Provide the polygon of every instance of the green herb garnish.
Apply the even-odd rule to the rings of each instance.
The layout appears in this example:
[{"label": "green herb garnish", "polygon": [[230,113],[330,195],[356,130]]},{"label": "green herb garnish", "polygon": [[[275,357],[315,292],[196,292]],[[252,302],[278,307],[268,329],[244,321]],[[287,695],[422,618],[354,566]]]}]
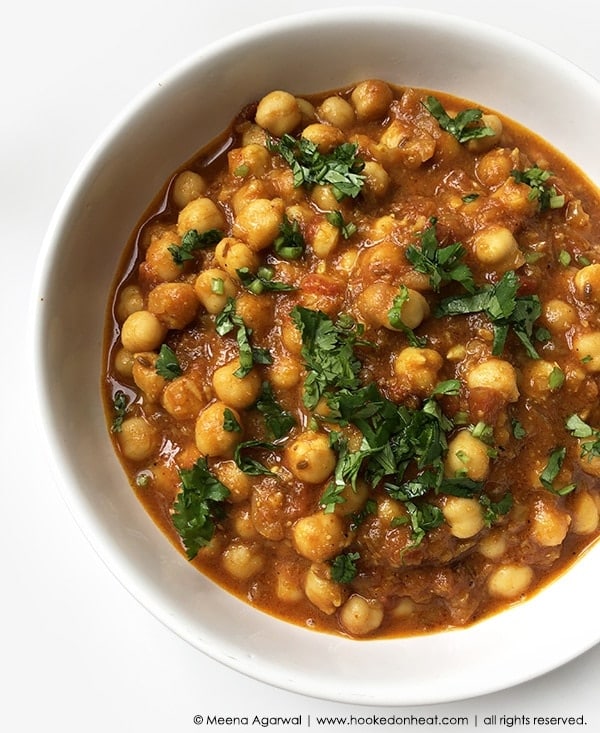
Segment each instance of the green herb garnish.
[{"label": "green herb garnish", "polygon": [[547,184],[548,179],[553,175],[552,172],[535,166],[523,171],[517,170],[512,170],[511,174],[516,182],[528,185],[531,189],[529,195],[529,199],[538,201],[540,210],[560,208],[565,205],[565,196],[557,193],[555,187]]},{"label": "green herb garnish", "polygon": [[451,117],[446,111],[439,100],[433,96],[428,96],[422,104],[437,121],[441,128],[455,137],[459,143],[464,143],[470,140],[491,136],[495,134],[493,130],[489,127],[479,124],[482,117],[483,113],[480,109],[469,109],[459,112],[455,117]]},{"label": "green herb garnish", "polygon": [[183,372],[175,353],[168,345],[163,344],[155,363],[155,370],[158,375],[169,381],[170,381],[181,375]]},{"label": "green herb garnish", "polygon": [[350,582],[356,577],[357,571],[356,563],[360,558],[359,552],[349,552],[337,555],[332,561],[330,572],[332,580],[341,584],[345,584]]},{"label": "green herb garnish", "polygon": [[194,228],[186,232],[183,236],[180,245],[173,244],[167,248],[175,263],[181,265],[186,261],[193,260],[195,251],[205,249],[218,243],[224,236],[220,230],[212,229],[199,234]]},{"label": "green herb garnish", "polygon": [[216,520],[223,515],[223,503],[230,493],[228,489],[210,472],[205,458],[199,458],[191,469],[183,469],[179,470],[181,489],[173,505],[172,521],[185,547],[188,559],[193,560],[201,548],[207,545],[213,537]]}]

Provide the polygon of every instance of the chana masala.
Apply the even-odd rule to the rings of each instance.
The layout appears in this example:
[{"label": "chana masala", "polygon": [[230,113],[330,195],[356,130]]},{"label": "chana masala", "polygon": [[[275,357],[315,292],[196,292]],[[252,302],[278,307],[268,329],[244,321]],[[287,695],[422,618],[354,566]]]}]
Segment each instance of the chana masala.
[{"label": "chana masala", "polygon": [[175,172],[152,202],[126,248],[109,304],[103,386],[111,438],[135,492],[158,526],[195,567],[231,593],[267,613],[316,630],[358,638],[412,635],[469,625],[526,598],[568,568],[600,534],[600,202],[597,189],[567,158],[522,125],[448,94],[367,79],[343,89],[300,97],[278,89],[243,109],[225,132]]}]

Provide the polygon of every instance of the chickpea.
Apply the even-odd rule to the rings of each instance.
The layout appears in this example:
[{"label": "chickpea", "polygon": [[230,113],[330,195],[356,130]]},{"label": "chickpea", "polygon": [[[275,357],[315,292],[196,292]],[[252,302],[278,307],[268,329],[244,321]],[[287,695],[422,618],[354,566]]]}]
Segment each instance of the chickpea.
[{"label": "chickpea", "polygon": [[531,527],[531,532],[536,541],[541,545],[545,547],[553,547],[561,545],[566,536],[570,522],[570,516],[564,511],[558,508],[552,499],[543,495],[536,499],[532,506]]},{"label": "chickpea", "polygon": [[489,577],[487,583],[488,591],[491,596],[507,600],[511,600],[523,596],[533,581],[533,570],[527,565],[522,565],[514,563],[511,563],[502,565],[493,571]]},{"label": "chickpea", "polygon": [[123,347],[132,353],[153,351],[159,347],[163,342],[168,330],[154,314],[147,310],[141,310],[133,313],[127,318],[123,324],[121,331],[121,340]]},{"label": "chickpea", "polygon": [[294,567],[286,564],[281,563],[276,567],[275,578],[275,591],[278,599],[286,603],[296,603],[302,600],[303,596],[303,591],[299,581]]},{"label": "chickpea", "polygon": [[213,373],[212,384],[217,398],[228,405],[237,409],[247,408],[255,402],[260,394],[262,382],[260,375],[256,369],[252,368],[249,373],[241,377],[236,376],[235,372],[241,369],[240,359],[236,358],[220,368]]},{"label": "chickpea", "polygon": [[570,506],[572,519],[570,528],[574,533],[582,535],[590,534],[596,531],[598,527],[600,518],[599,513],[599,507],[591,494],[587,490],[575,492],[572,497]]},{"label": "chickpea", "polygon": [[449,496],[446,501],[442,510],[445,518],[450,527],[450,533],[455,537],[459,539],[464,539],[472,537],[479,533],[484,527],[483,513],[481,505],[478,500],[472,498]]},{"label": "chickpea", "polygon": [[184,236],[189,230],[195,230],[200,234],[204,233],[211,230],[223,230],[227,223],[224,215],[220,208],[209,198],[205,197],[200,197],[189,202],[179,213],[177,223],[177,231],[180,236]]},{"label": "chickpea", "polygon": [[438,374],[443,365],[443,358],[436,350],[427,348],[405,347],[395,358],[393,364],[394,372],[401,385],[412,392],[422,396],[427,396],[431,394],[438,380]]},{"label": "chickpea", "polygon": [[132,377],[137,387],[145,393],[146,399],[150,402],[157,402],[160,397],[166,382],[165,378],[158,374],[155,366],[158,355],[154,352],[135,353],[135,355],[132,367]]},{"label": "chickpea", "polygon": [[510,215],[523,216],[528,216],[533,215],[536,210],[537,202],[530,198],[529,194],[531,189],[527,184],[519,183],[511,176],[504,181],[491,195],[492,200],[499,203]]},{"label": "chickpea", "polygon": [[594,331],[577,335],[573,340],[573,348],[575,353],[585,370],[590,373],[596,373],[600,372],[600,331]]},{"label": "chickpea", "polygon": [[319,152],[324,153],[330,152],[335,148],[344,143],[345,139],[342,131],[338,128],[328,124],[314,123],[302,129],[302,138],[312,142],[318,148]]},{"label": "chickpea", "polygon": [[285,134],[292,133],[301,122],[302,116],[298,101],[293,95],[285,91],[275,90],[264,96],[259,102],[255,117],[256,123],[276,137],[280,137]]},{"label": "chickpea", "polygon": [[146,252],[145,261],[145,266],[153,276],[155,280],[167,282],[175,280],[182,274],[182,265],[176,262],[170,249],[181,245],[181,237],[174,231],[167,231],[160,236],[152,240]]},{"label": "chickpea", "polygon": [[478,543],[478,550],[484,557],[490,560],[498,560],[506,553],[507,547],[507,542],[505,537],[501,531],[493,531],[481,538]]},{"label": "chickpea", "polygon": [[312,189],[310,195],[310,199],[317,207],[323,211],[332,211],[336,210],[341,211],[344,215],[344,202],[337,200],[333,187],[330,185],[315,185]]},{"label": "chickpea", "polygon": [[364,636],[374,631],[380,627],[384,617],[383,605],[377,599],[369,599],[357,594],[353,594],[344,604],[340,610],[339,616],[342,626],[351,634],[355,636]]},{"label": "chickpea", "polygon": [[244,175],[250,175],[260,177],[264,175],[271,167],[271,157],[265,146],[261,144],[251,143],[242,147],[230,151],[228,155],[229,172],[236,175],[241,167],[244,171]]},{"label": "chickpea", "polygon": [[385,117],[393,100],[393,93],[390,87],[384,82],[379,80],[374,79],[364,81],[356,85],[351,95],[351,102],[355,108],[357,119],[362,122],[363,121],[375,120]]},{"label": "chickpea", "polygon": [[231,198],[231,205],[234,216],[238,215],[240,211],[252,201],[263,198],[268,198],[269,190],[264,180],[251,179],[234,192]]},{"label": "chickpea", "polygon": [[143,417],[131,417],[125,419],[121,425],[121,429],[117,434],[117,440],[122,453],[126,459],[137,462],[147,461],[150,458],[157,446],[157,441],[158,437],[155,428],[148,423]]},{"label": "chickpea", "polygon": [[316,484],[323,482],[332,474],[336,464],[336,455],[330,444],[329,437],[324,433],[308,431],[301,434],[288,444],[285,449],[285,456],[289,467],[296,478],[307,483]]},{"label": "chickpea", "polygon": [[310,244],[316,256],[323,259],[327,257],[338,247],[340,240],[340,232],[339,228],[333,225],[328,220],[322,220],[315,229]]},{"label": "chickpea", "polygon": [[445,475],[451,477],[465,475],[476,481],[481,481],[488,476],[490,460],[487,445],[474,436],[467,428],[458,432],[451,440],[448,445],[448,450],[444,465]]},{"label": "chickpea", "polygon": [[371,161],[367,161],[364,166],[362,173],[365,179],[364,184],[363,191],[371,194],[377,198],[383,197],[389,190],[391,183],[391,178],[383,166],[377,162]]},{"label": "chickpea", "polygon": [[343,130],[350,128],[355,122],[355,116],[354,109],[348,101],[339,96],[335,95],[326,98],[317,108],[316,112],[319,118],[324,122]]},{"label": "chickpea", "polygon": [[484,137],[472,139],[468,141],[466,146],[469,151],[473,153],[477,153],[486,152],[499,143],[503,132],[503,126],[502,122],[498,116],[494,114],[482,114],[480,121],[482,127],[485,127],[492,131],[492,134]]},{"label": "chickpea", "polygon": [[114,355],[113,360],[114,369],[123,377],[132,377],[132,372],[134,360],[134,355],[125,348],[119,348]]},{"label": "chickpea", "polygon": [[519,391],[517,385],[517,377],[515,369],[509,362],[495,358],[491,358],[479,363],[470,370],[467,375],[467,384],[470,390],[480,388],[484,388],[494,390],[501,394],[504,399],[508,402],[514,402],[518,400],[519,396]]},{"label": "chickpea", "polygon": [[229,298],[233,298],[236,294],[237,288],[233,280],[224,270],[217,268],[210,268],[201,272],[196,279],[193,286],[197,297],[208,313],[217,314],[221,312],[227,303]]},{"label": "chickpea", "polygon": [[240,540],[255,540],[260,537],[254,525],[249,508],[244,504],[232,508],[229,513],[229,518],[232,523],[235,534]]},{"label": "chickpea", "polygon": [[369,496],[369,487],[365,482],[358,480],[355,487],[353,487],[347,483],[339,495],[342,501],[335,505],[334,512],[341,516],[350,516],[360,511],[365,505]]},{"label": "chickpea", "polygon": [[148,293],[148,310],[156,316],[167,329],[183,329],[195,319],[198,309],[199,303],[193,286],[186,282],[167,282],[159,284]]},{"label": "chickpea", "polygon": [[240,279],[236,270],[246,268],[251,272],[256,272],[259,266],[260,262],[259,256],[244,242],[233,237],[224,237],[217,245],[215,249],[215,258],[218,265],[225,270],[230,277],[234,279]]},{"label": "chickpea", "polygon": [[312,564],[305,577],[304,584],[304,592],[309,601],[325,614],[330,615],[334,614],[337,609],[341,607],[345,599],[347,592],[341,584],[336,582],[331,579],[328,566],[322,563]]},{"label": "chickpea", "polygon": [[246,242],[250,249],[256,252],[264,249],[270,246],[278,235],[283,218],[284,204],[281,198],[269,199],[261,198],[250,202],[242,209],[236,217],[233,227],[233,234]]},{"label": "chickpea", "polygon": [[492,187],[500,184],[510,176],[511,170],[516,167],[511,157],[510,150],[504,148],[492,150],[487,153],[480,159],[476,165],[476,170],[478,178],[484,186]]},{"label": "chickpea", "polygon": [[177,209],[181,210],[191,201],[204,195],[207,189],[207,184],[203,177],[199,174],[189,169],[178,174],[174,180],[171,191],[172,199]]},{"label": "chickpea", "polygon": [[221,456],[226,457],[232,454],[234,449],[241,439],[241,431],[229,431],[225,429],[224,424],[226,416],[226,410],[230,410],[237,423],[241,425],[241,419],[239,414],[222,401],[217,400],[205,407],[197,418],[195,426],[195,439],[196,445],[201,454],[205,456]]},{"label": "chickpea", "polygon": [[388,283],[376,282],[366,288],[358,297],[358,307],[365,319],[377,326],[381,326],[391,330],[399,330],[390,322],[389,313],[398,297],[404,295],[404,299],[400,308],[400,319],[406,328],[415,329],[429,314],[429,306],[426,299],[419,292],[406,287],[402,290]]},{"label": "chickpea", "polygon": [[275,362],[269,371],[268,379],[274,388],[283,390],[287,390],[292,388],[299,384],[301,376],[302,367],[298,361],[288,356],[282,356],[275,359]]},{"label": "chickpea", "polygon": [[222,563],[225,570],[236,579],[245,581],[256,575],[263,569],[265,562],[264,556],[252,545],[237,541],[231,543],[224,551],[222,557]]},{"label": "chickpea", "polygon": [[314,562],[319,562],[328,560],[340,553],[350,543],[345,522],[341,517],[333,513],[318,512],[298,519],[292,527],[292,538],[295,549],[302,556]]},{"label": "chickpea", "polygon": [[249,475],[242,471],[233,460],[219,462],[213,469],[216,476],[229,490],[228,501],[232,503],[240,503],[246,501],[250,496],[252,488],[252,481]]},{"label": "chickpea", "polygon": [[540,359],[527,361],[521,371],[522,379],[521,377],[522,392],[527,395],[542,399],[550,393],[551,389],[551,377],[557,368],[557,364],[549,362],[545,360]]},{"label": "chickpea", "polygon": [[178,420],[184,420],[195,419],[198,415],[201,409],[206,405],[207,401],[206,397],[194,380],[190,376],[182,375],[168,382],[164,387],[161,397],[161,403],[165,410],[174,418]]},{"label": "chickpea", "polygon": [[551,331],[556,332],[565,332],[578,321],[577,311],[569,303],[557,298],[549,300],[543,304],[543,315],[546,322]]},{"label": "chickpea", "polygon": [[130,314],[143,309],[144,305],[143,295],[141,289],[138,285],[127,285],[119,294],[116,309],[116,319],[122,324]]},{"label": "chickpea", "polygon": [[495,225],[487,227],[476,234],[473,241],[475,254],[479,261],[491,267],[500,272],[517,269],[525,263],[525,259],[513,234],[508,228]]},{"label": "chickpea", "polygon": [[281,341],[287,351],[294,355],[299,356],[303,346],[302,335],[300,331],[290,319],[286,319],[282,324],[281,329]]},{"label": "chickpea", "polygon": [[584,267],[577,271],[574,277],[575,288],[579,299],[585,302],[595,304],[600,303],[600,264],[592,264]]}]

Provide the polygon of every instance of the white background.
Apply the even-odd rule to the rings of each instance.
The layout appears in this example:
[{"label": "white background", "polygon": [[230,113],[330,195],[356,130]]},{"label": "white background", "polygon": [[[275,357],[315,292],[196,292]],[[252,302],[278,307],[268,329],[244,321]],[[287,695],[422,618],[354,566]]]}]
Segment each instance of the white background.
[{"label": "white background", "polygon": [[[311,730],[337,729],[317,726],[316,715],[371,714],[469,715],[483,730],[502,731],[500,715],[585,715],[588,733],[599,730],[600,646],[561,668],[513,689],[472,700],[424,708],[374,710],[310,699],[251,680],[194,650],[154,619],[114,578],[88,544],[69,513],[49,473],[41,437],[37,435],[31,384],[28,324],[32,274],[48,222],[64,187],[89,147],[133,96],[154,83],[160,74],[207,43],[251,24],[319,7],[354,6],[365,2],[304,0],[237,2],[230,0],[107,0],[93,4],[68,0],[21,2],[4,9],[0,45],[2,81],[0,88],[0,336],[2,472],[0,502],[0,731],[15,733],[39,731],[81,732],[184,733],[208,728],[194,726],[193,715],[303,715],[304,725],[270,730],[305,730],[311,715]],[[600,54],[592,3],[585,0],[504,0],[495,2],[423,0],[413,6],[462,15],[508,29],[558,52],[600,79]],[[515,84],[535,102],[535,90],[526,90],[527,69]],[[555,632],[558,637],[563,624],[577,623],[577,619],[556,619]],[[497,725],[484,725],[484,717],[496,714]],[[342,730],[368,730],[373,726],[349,726]],[[221,731],[246,728],[220,726]],[[401,0],[387,5],[411,5]],[[417,730],[441,730],[424,725]],[[542,730],[518,724],[520,729]]]}]

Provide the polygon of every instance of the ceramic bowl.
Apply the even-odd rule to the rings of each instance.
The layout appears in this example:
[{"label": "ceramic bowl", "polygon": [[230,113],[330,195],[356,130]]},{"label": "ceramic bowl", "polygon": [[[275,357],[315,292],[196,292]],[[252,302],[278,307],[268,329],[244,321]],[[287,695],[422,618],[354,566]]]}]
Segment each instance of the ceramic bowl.
[{"label": "ceramic bowl", "polygon": [[[300,95],[327,90],[370,77],[455,94],[500,112],[536,131],[578,164],[592,180],[600,181],[600,151],[597,124],[600,114],[600,84],[562,58],[513,34],[454,17],[390,7],[321,11],[284,18],[244,30],[198,51],[141,93],[98,140],[72,178],[51,221],[40,258],[34,291],[34,356],[40,418],[56,480],[80,528],[114,574],[149,611],[198,650],[244,674],[281,688],[323,699],[373,705],[413,705],[458,700],[503,689],[545,673],[585,651],[600,640],[596,598],[600,564],[600,545],[589,550],[570,571],[532,598],[470,628],[404,639],[354,641],[304,629],[270,617],[231,597],[188,564],[155,527],[130,488],[109,439],[100,393],[106,302],[126,241],[146,208],[171,173],[226,127],[240,107],[279,87]],[[555,619],[576,619],[556,634]]]}]

